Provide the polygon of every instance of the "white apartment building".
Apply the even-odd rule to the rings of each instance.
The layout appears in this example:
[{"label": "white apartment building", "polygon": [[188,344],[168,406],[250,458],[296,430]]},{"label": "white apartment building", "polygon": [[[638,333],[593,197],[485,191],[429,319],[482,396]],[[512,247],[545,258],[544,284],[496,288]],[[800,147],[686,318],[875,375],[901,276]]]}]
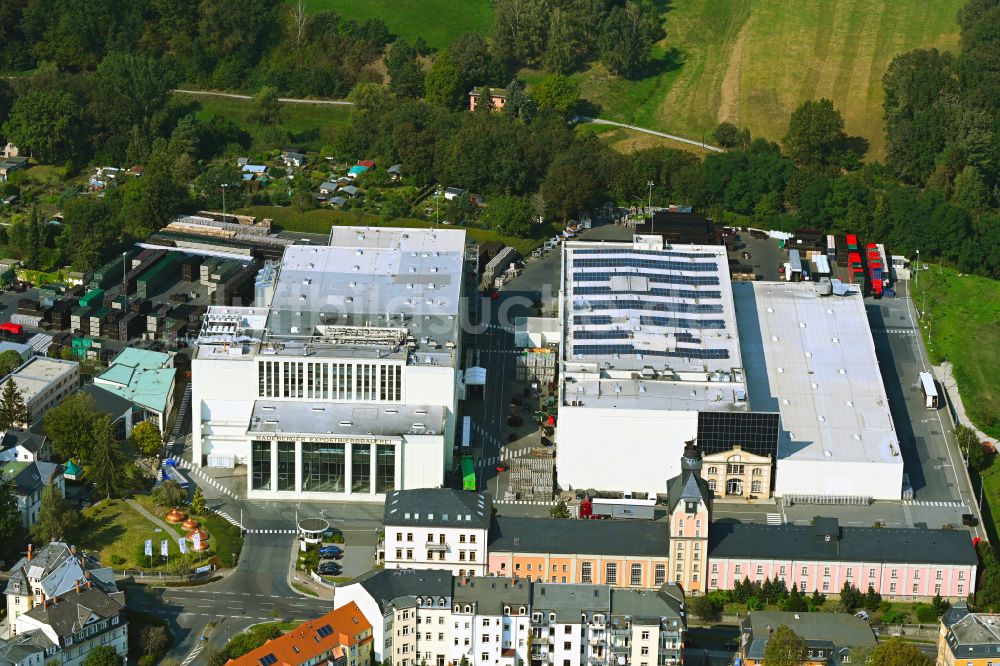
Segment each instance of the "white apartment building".
[{"label": "white apartment building", "polygon": [[446,570],[375,570],[338,589],[334,606],[356,603],[373,626],[378,626],[375,660],[389,659],[394,666],[415,666],[424,662],[432,666],[462,663],[507,666],[542,664],[549,666],[653,666],[681,664],[686,626],[683,590],[669,582],[658,590],[622,590],[596,585],[532,583],[528,578],[486,577],[454,577]]},{"label": "white apartment building", "polygon": [[386,497],[384,517],[385,534],[383,564],[388,569],[446,569],[459,576],[481,576],[487,573],[487,549],[492,510],[492,501],[489,495],[450,489],[395,490]]},{"label": "white apartment building", "polygon": [[192,364],[193,445],[195,462],[212,466],[248,465],[248,497],[264,499],[368,499],[381,502],[393,490],[440,487],[452,458],[456,407],[463,390],[457,369],[461,351],[462,289],[465,260],[465,231],[455,230],[333,227],[327,247],[288,245],[278,271],[270,271],[274,285],[258,291],[269,299],[252,307],[211,307],[205,315]]},{"label": "white apartment building", "polygon": [[20,393],[27,408],[28,416],[27,423],[20,424],[25,427],[41,419],[45,412],[76,391],[79,384],[80,375],[78,362],[35,356],[20,366],[0,383],[0,393],[8,382],[13,381]]}]

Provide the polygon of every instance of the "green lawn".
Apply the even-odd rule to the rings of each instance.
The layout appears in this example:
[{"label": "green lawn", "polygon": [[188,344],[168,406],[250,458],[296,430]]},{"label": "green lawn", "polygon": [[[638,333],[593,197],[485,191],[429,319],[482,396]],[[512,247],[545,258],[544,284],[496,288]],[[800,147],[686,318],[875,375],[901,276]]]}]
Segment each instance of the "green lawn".
[{"label": "green lawn", "polygon": [[[121,500],[103,501],[84,510],[75,534],[70,537],[75,544],[84,549],[96,553],[102,565],[118,569],[127,568],[158,569],[163,567],[159,555],[160,540],[169,540],[169,553],[178,553],[177,537],[181,534],[158,531],[156,526]],[[149,558],[142,555],[143,544],[148,538],[154,541],[154,555],[151,567]]]},{"label": "green lawn", "polygon": [[[339,127],[346,126],[350,121],[350,106],[289,103],[283,105],[283,115],[279,125],[289,134],[292,141],[308,150],[318,150],[324,145],[330,143],[333,131]],[[247,100],[201,95],[186,95],[177,92],[176,98],[183,103],[191,103],[197,106],[196,116],[203,121],[215,116],[228,119],[240,127],[252,132],[252,126],[249,117],[253,110],[253,104]]]},{"label": "green lawn", "polygon": [[791,11],[786,0],[690,0],[671,4],[664,17],[667,36],[654,53],[654,61],[647,76],[631,83],[611,76],[598,64],[577,76],[583,97],[600,107],[600,116],[699,139],[723,119],[751,128],[753,135],[781,139],[791,111],[804,100],[829,96],[844,115],[848,133],[866,137],[871,142],[870,159],[884,155],[881,78],[894,56],[917,47],[957,50],[959,41],[956,13],[966,0],[941,0],[931,3],[902,2],[898,0],[799,0]]},{"label": "green lawn", "polygon": [[980,429],[995,437],[1000,437],[1000,350],[1000,281],[975,276],[959,274],[956,270],[933,265],[930,270],[920,272],[917,288],[913,289],[913,301],[917,309],[926,311],[923,328],[924,336],[932,360],[935,364],[947,359],[952,362],[961,396],[969,416]]},{"label": "green lawn", "polygon": [[381,18],[388,26],[390,31],[412,43],[417,36],[422,36],[431,47],[440,49],[446,47],[460,35],[466,32],[488,33],[492,24],[493,12],[490,0],[404,0],[306,0],[307,9],[312,12],[331,9],[343,16],[360,20],[371,18]]},{"label": "green lawn", "polygon": [[[307,233],[328,234],[331,227],[335,225],[343,226],[358,225],[415,228],[425,228],[433,226],[433,221],[410,218],[401,218],[387,219],[380,216],[359,211],[344,211],[324,209],[311,210],[301,213],[289,207],[261,206],[253,206],[238,210],[241,214],[272,218],[281,230]],[[539,231],[547,232],[537,238],[525,239],[506,237],[492,231],[474,228],[458,227],[466,229],[468,236],[478,242],[499,241],[512,246],[523,255],[528,254],[556,231],[547,226]]]}]

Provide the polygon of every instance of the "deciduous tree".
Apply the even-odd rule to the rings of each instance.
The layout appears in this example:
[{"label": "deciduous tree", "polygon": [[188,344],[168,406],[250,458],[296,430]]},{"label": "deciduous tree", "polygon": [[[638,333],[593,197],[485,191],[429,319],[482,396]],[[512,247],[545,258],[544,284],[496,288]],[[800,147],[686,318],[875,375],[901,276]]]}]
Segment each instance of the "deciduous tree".
[{"label": "deciduous tree", "polygon": [[132,437],[137,449],[144,455],[149,456],[154,456],[158,454],[163,446],[163,438],[156,424],[147,420],[138,424],[133,428]]},{"label": "deciduous tree", "polygon": [[552,74],[543,78],[532,90],[532,98],[542,107],[550,108],[564,115],[573,112],[579,100],[579,87],[576,82],[561,74]]},{"label": "deciduous tree", "polygon": [[122,659],[117,653],[114,648],[106,645],[102,645],[95,648],[89,652],[83,662],[83,666],[122,666]]},{"label": "deciduous tree", "polygon": [[51,163],[62,162],[76,157],[80,148],[81,109],[70,92],[48,91],[31,91],[18,98],[14,104],[7,120],[2,127],[3,133],[23,151],[30,153],[42,161]]},{"label": "deciduous tree", "polygon": [[785,625],[779,625],[767,641],[764,652],[764,662],[769,666],[800,666],[807,656],[808,652],[805,640],[793,630]]},{"label": "deciduous tree", "polygon": [[865,663],[869,666],[932,666],[934,661],[913,644],[905,641],[899,637],[890,637],[871,650]]},{"label": "deciduous tree", "polygon": [[0,354],[0,377],[6,376],[12,372],[24,362],[20,355],[21,354],[14,350],[8,350]]},{"label": "deciduous tree", "polygon": [[781,143],[787,155],[801,164],[820,165],[838,163],[846,136],[844,132],[844,122],[840,113],[835,109],[831,100],[825,98],[818,100],[809,100],[800,105],[791,115],[788,129]]},{"label": "deciduous tree", "polygon": [[660,18],[655,6],[628,0],[624,6],[615,6],[609,13],[602,26],[602,33],[599,40],[601,62],[614,74],[629,78],[637,77],[648,62],[652,46],[662,35]]},{"label": "deciduous tree", "polygon": [[51,443],[53,452],[57,458],[66,461],[73,459],[82,465],[90,464],[94,433],[94,424],[98,416],[96,404],[91,396],[81,393],[70,396],[44,414],[44,427],[46,435]]}]

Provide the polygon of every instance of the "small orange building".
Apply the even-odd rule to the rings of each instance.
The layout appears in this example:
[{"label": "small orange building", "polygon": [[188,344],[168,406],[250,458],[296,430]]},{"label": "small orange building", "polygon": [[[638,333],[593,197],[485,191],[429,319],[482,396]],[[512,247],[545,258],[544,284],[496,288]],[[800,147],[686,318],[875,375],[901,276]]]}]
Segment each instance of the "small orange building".
[{"label": "small orange building", "polygon": [[240,657],[227,662],[228,666],[295,666],[323,663],[333,666],[372,666],[372,628],[357,605],[352,602],[313,620],[307,621],[283,635]]},{"label": "small orange building", "polygon": [[[497,88],[488,88],[492,104],[493,110],[499,111],[502,110],[506,103],[507,94],[505,89]],[[470,111],[475,111],[479,97],[482,93],[482,88],[475,87],[469,93],[469,105]]]}]

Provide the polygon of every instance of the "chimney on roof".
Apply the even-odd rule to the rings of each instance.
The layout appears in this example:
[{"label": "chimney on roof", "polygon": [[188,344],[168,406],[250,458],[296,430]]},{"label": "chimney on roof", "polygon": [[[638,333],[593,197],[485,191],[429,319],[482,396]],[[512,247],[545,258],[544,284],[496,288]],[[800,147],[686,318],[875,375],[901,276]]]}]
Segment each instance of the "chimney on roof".
[{"label": "chimney on roof", "polygon": [[28,561],[30,561],[32,557],[32,544],[29,543],[28,546],[27,553],[27,557]]},{"label": "chimney on roof", "polygon": [[75,589],[78,594],[80,591],[79,580],[78,580],[76,581],[75,582]]},{"label": "chimney on roof", "polygon": [[93,588],[93,584],[92,582],[88,580],[86,584],[87,585],[87,589],[91,589]]},{"label": "chimney on roof", "polygon": [[86,578],[89,580],[91,578],[91,574],[89,570],[86,570],[84,573]]},{"label": "chimney on roof", "polygon": [[75,556],[77,552],[76,546],[75,545],[71,545],[70,548],[71,553]]}]

